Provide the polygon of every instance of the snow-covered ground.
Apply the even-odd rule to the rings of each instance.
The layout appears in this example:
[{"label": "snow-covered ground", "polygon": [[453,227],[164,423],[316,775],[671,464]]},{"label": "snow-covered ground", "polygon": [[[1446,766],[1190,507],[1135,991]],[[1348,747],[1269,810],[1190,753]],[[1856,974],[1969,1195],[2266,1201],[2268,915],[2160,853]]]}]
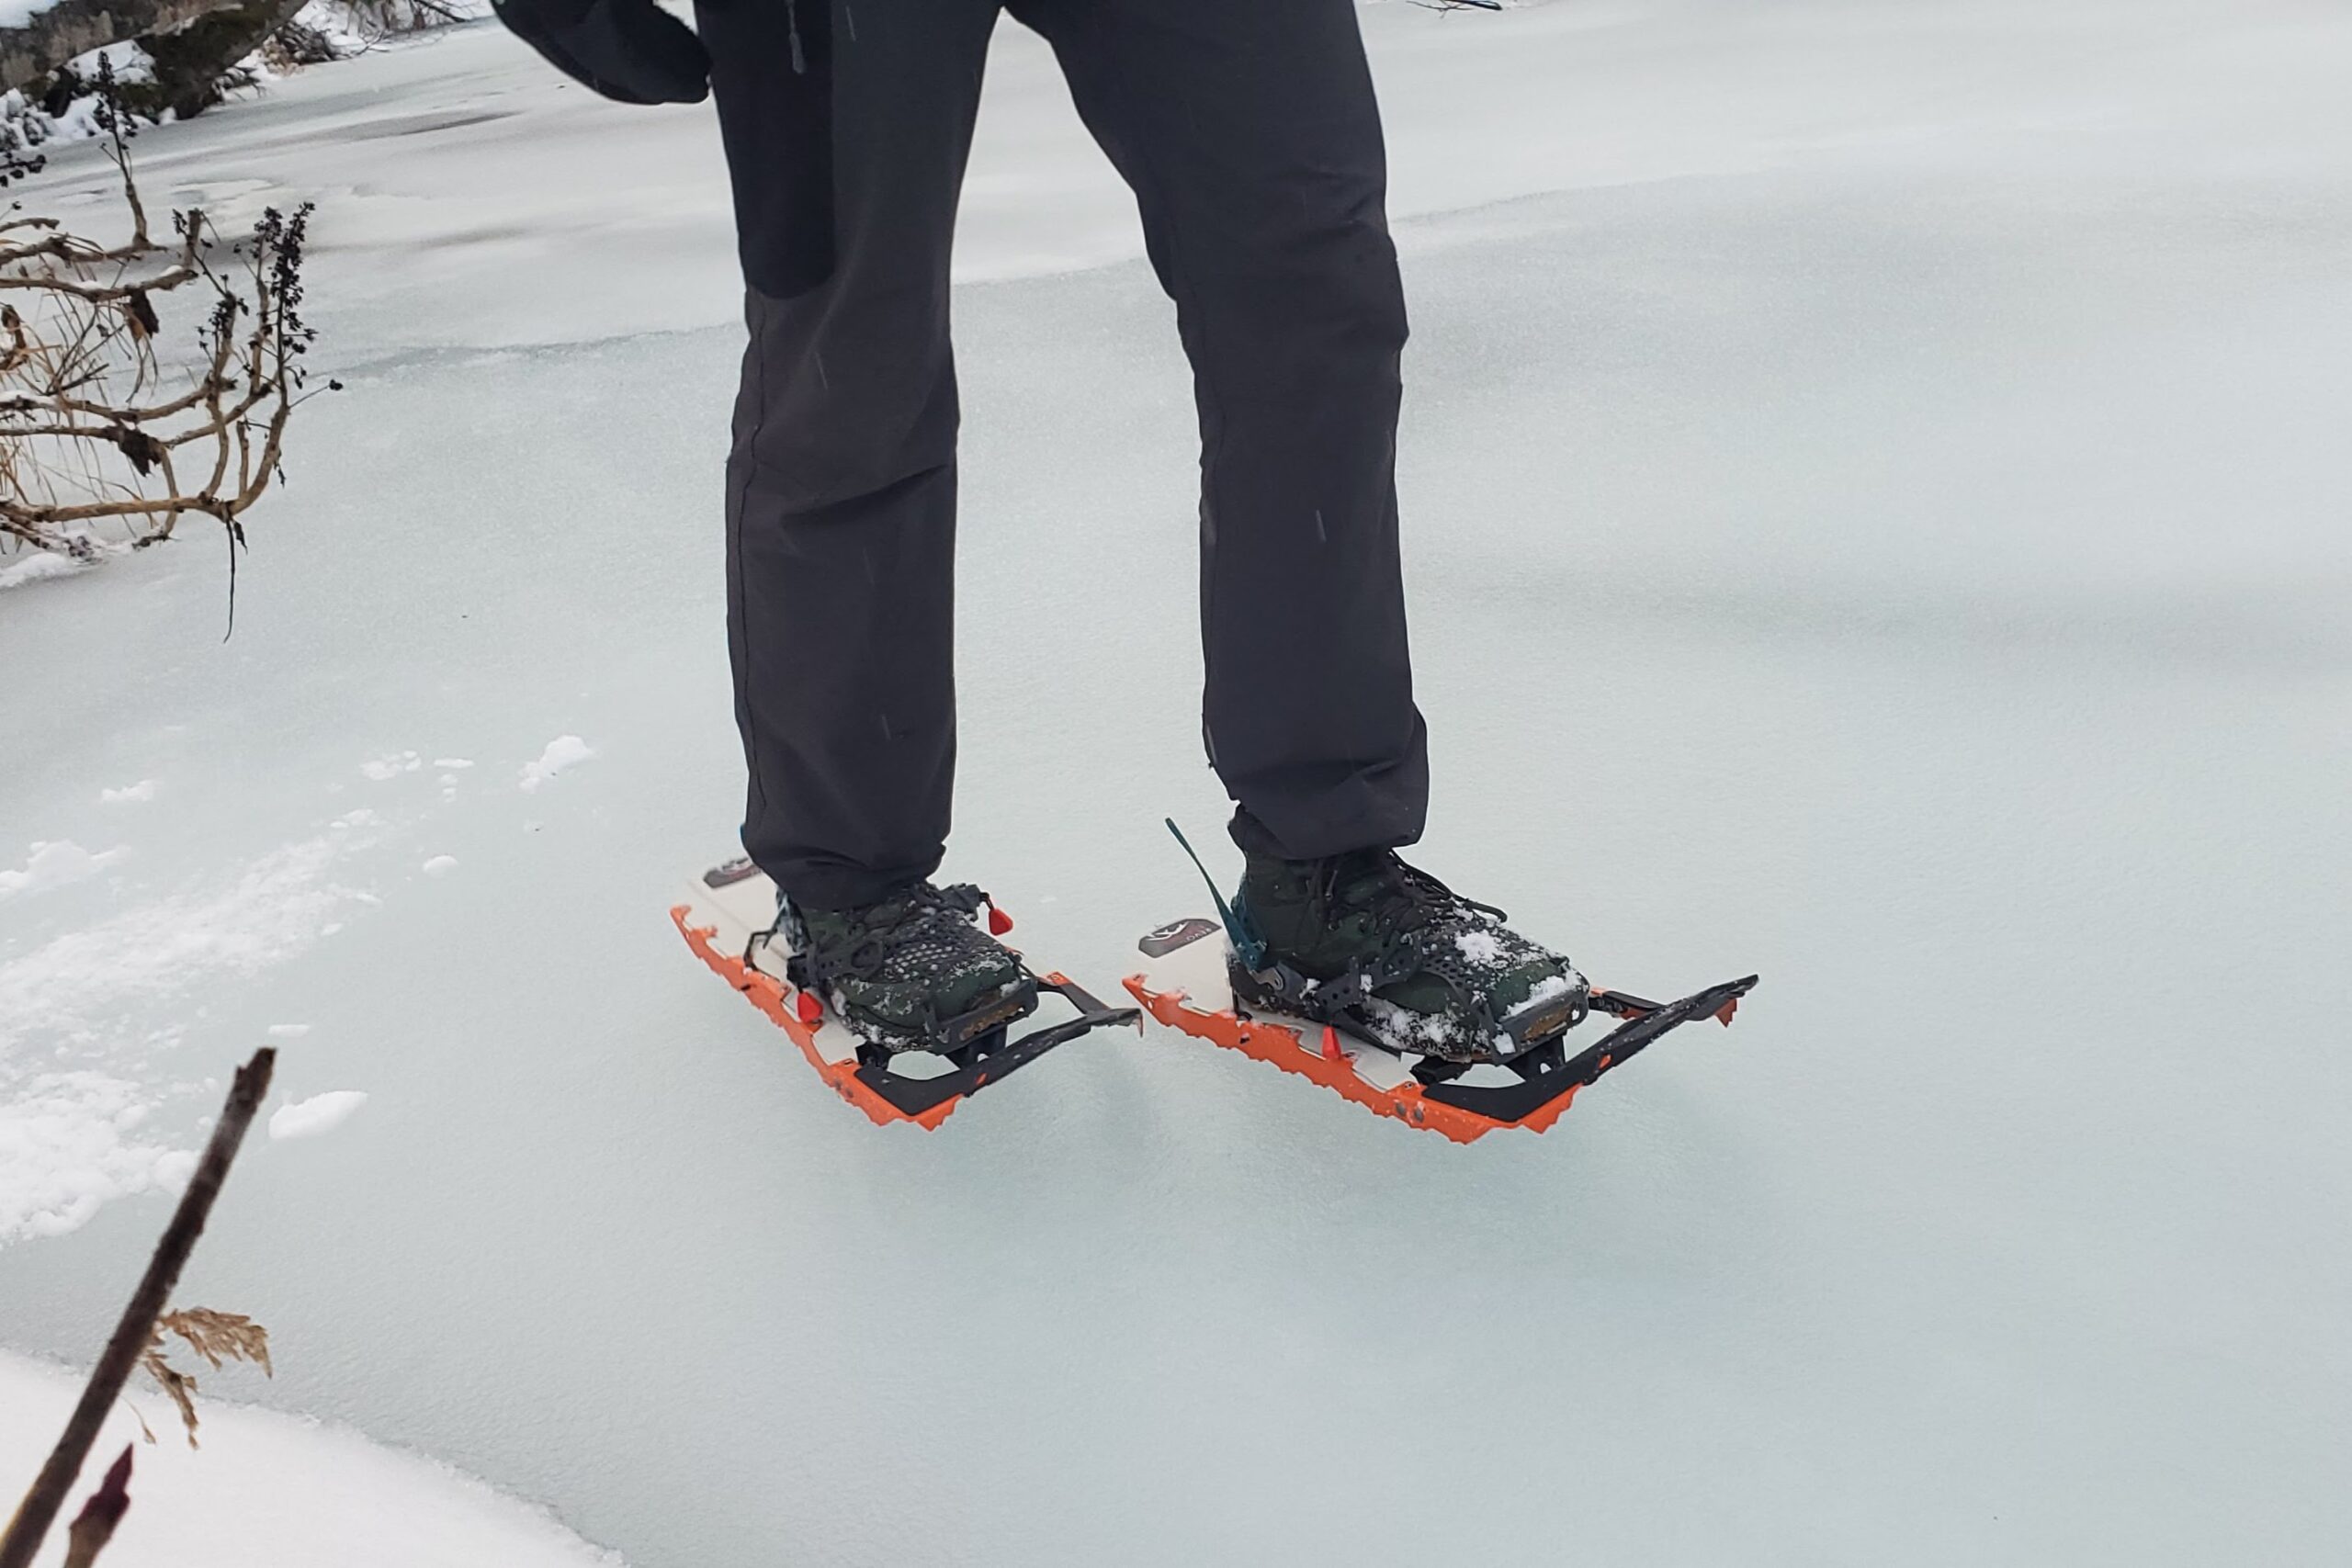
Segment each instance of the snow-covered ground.
[{"label": "snow-covered ground", "polygon": [[[1368,8],[1416,327],[1402,457],[1419,672],[1441,784],[1423,860],[1615,984],[1647,991],[1762,970],[1737,1030],[1675,1039],[1591,1093],[1554,1133],[1453,1148],[1171,1034],[1075,1045],[926,1136],[867,1127],[678,945],[662,912],[684,874],[727,852],[740,802],[721,640],[717,513],[738,303],[707,109],[628,111],[566,85],[490,27],[312,73],[141,143],[153,206],[204,199],[230,217],[315,197],[318,359],[350,386],[297,421],[292,483],[254,521],[232,641],[209,537],[0,594],[0,1342],[86,1358],[134,1274],[232,1062],[274,1038],[282,1082],[182,1294],[269,1324],[280,1376],[206,1381],[434,1456],[537,1502],[632,1562],[2335,1562],[2352,1540],[2351,1039],[2334,984],[2352,939],[2352,19],[2322,4],[1564,0],[1494,16]],[[1198,757],[1189,389],[1122,193],[1078,130],[1042,47],[1003,28],[963,220],[965,759],[952,872],[1001,894],[1035,952],[1108,987],[1141,930],[1201,901],[1159,818],[1213,839],[1221,799]],[[102,198],[90,150],[67,150],[24,197],[70,215]]]},{"label": "snow-covered ground", "polygon": [[[126,1444],[134,1450],[130,1510],[101,1558],[108,1568],[256,1568],[256,1564],[333,1564],[336,1568],[617,1568],[617,1557],[588,1546],[547,1517],[438,1464],[387,1450],[350,1431],[267,1411],[206,1406],[198,1450],[187,1447],[167,1399],[151,1388],[134,1393],[139,1410],[119,1409],[100,1436],[86,1492]],[[80,1392],[80,1380],[36,1361],[0,1353],[0,1470],[12,1488],[37,1472]],[[45,1566],[63,1561],[62,1527],[40,1560]],[[143,1441],[141,1419],[158,1440]]]}]

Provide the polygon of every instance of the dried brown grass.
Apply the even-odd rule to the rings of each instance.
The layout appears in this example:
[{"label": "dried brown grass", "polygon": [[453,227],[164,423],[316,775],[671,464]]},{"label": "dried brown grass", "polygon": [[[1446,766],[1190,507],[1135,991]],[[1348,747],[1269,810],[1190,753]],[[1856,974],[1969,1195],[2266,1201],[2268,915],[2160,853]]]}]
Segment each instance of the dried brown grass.
[{"label": "dried brown grass", "polygon": [[[195,1375],[172,1365],[170,1337],[175,1337],[216,1371],[232,1360],[257,1365],[266,1375],[273,1375],[266,1328],[246,1315],[204,1308],[169,1310],[159,1316],[139,1364],[173,1402],[181,1417],[189,1447],[198,1448],[199,1419],[193,1399],[198,1386]],[[150,1442],[155,1438],[141,1420]]]}]

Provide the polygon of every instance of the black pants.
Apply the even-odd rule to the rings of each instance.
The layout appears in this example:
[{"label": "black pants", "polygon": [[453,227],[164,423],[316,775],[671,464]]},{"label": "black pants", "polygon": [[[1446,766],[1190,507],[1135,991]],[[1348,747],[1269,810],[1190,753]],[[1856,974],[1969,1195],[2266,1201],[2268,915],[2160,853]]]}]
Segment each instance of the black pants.
[{"label": "black pants", "polygon": [[[737,201],[751,328],[729,467],[729,609],[738,713],[751,771],[745,849],[794,900],[816,908],[855,905],[937,867],[948,829],[956,744],[952,626],[957,401],[948,331],[950,241],[996,0],[706,0],[700,7]],[[1242,847],[1299,859],[1416,840],[1427,805],[1426,735],[1411,697],[1393,475],[1405,311],[1385,213],[1385,149],[1351,0],[1012,0],[1005,7],[1052,42],[1085,121],[1136,195],[1152,265],[1174,302],[1194,376],[1203,446],[1200,525],[1209,757],[1238,807],[1232,829]]]}]

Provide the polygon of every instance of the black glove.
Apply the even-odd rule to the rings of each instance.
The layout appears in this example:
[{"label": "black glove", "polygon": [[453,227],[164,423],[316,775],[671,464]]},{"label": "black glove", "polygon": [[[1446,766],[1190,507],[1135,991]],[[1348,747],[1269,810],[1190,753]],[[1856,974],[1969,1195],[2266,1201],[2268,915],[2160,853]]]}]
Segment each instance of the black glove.
[{"label": "black glove", "polygon": [[492,0],[501,21],[561,71],[605,96],[632,104],[689,103],[701,101],[708,92],[709,58],[695,32],[650,0]]}]

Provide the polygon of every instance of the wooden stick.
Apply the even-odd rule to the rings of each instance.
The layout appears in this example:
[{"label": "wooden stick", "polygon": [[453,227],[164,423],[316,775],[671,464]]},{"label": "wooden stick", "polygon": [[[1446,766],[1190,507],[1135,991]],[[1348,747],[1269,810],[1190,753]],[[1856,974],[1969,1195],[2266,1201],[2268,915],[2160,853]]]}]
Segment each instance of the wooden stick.
[{"label": "wooden stick", "polygon": [[0,1568],[29,1568],[47,1531],[61,1510],[102,1427],[153,1335],[154,1327],[202,1231],[249,1125],[266,1093],[274,1068],[275,1048],[263,1047],[237,1072],[220,1119],[142,1278],[105,1348],[62,1434],[0,1540]]}]

